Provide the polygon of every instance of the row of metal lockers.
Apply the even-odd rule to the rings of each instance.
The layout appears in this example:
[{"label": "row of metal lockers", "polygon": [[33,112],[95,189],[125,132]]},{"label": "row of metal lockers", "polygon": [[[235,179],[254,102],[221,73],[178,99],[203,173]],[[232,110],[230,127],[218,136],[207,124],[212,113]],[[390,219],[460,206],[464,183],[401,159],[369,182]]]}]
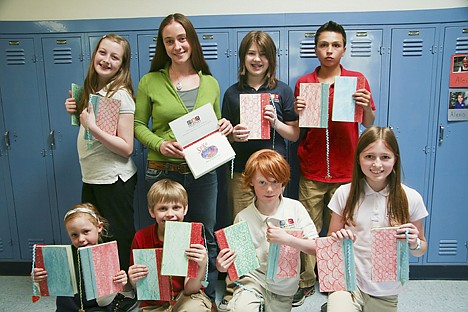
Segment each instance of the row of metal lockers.
[{"label": "row of metal lockers", "polygon": [[[468,161],[468,121],[448,122],[447,117],[447,103],[450,90],[448,83],[451,57],[454,53],[468,53],[468,23],[437,23],[422,25],[344,25],[348,36],[347,50],[342,62],[345,67],[362,72],[368,78],[377,108],[375,124],[392,127],[397,135],[401,149],[405,183],[418,190],[422,194],[430,214],[425,223],[426,235],[429,241],[428,253],[421,259],[412,258],[413,264],[464,264],[468,262],[467,244],[468,232],[465,224],[468,219],[468,207],[464,198],[467,187]],[[0,259],[30,259],[32,245],[36,243],[69,243],[61,221],[66,210],[81,199],[81,176],[76,149],[77,128],[72,126],[63,104],[72,82],[82,83],[96,42],[105,33],[99,32],[4,34],[0,33],[0,130],[3,135],[0,142]],[[274,39],[278,52],[278,77],[293,88],[298,77],[314,70],[318,63],[314,50],[314,36],[317,25],[304,27],[263,27]],[[222,96],[225,90],[237,80],[238,46],[245,34],[254,28],[213,28],[198,29],[198,35],[207,61],[214,76],[219,82]],[[155,31],[135,29],[119,33],[129,40],[132,50],[132,78],[136,88],[140,77],[147,73],[155,50]],[[150,222],[146,205],[146,187],[144,183],[145,149],[136,141],[134,156],[139,171],[135,202],[136,227],[141,228]],[[290,144],[289,161],[293,169],[293,178],[288,189],[288,196],[296,197],[298,176],[296,152],[297,144]],[[225,225],[229,222],[225,209],[224,191],[219,193],[218,226]]]}]

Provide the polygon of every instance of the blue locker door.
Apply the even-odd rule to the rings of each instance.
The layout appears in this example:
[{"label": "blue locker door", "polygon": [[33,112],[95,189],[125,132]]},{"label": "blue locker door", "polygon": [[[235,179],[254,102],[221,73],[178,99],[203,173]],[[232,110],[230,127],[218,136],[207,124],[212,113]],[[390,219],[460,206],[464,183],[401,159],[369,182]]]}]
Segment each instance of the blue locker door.
[{"label": "blue locker door", "polygon": [[[281,41],[280,30],[261,29],[270,35],[275,44],[277,52],[277,64],[276,75],[278,79],[284,81],[282,82],[288,83],[285,79],[282,74],[283,67],[282,66],[282,52],[283,46],[282,48]],[[237,45],[235,49],[236,63],[237,64],[236,71],[239,67],[239,58],[238,53],[240,44],[245,36],[250,30],[248,31],[237,31]],[[237,70],[236,75],[235,81],[237,81]]]},{"label": "blue locker door", "polygon": [[439,102],[438,131],[438,136],[433,144],[436,149],[432,203],[431,220],[429,230],[430,235],[427,262],[434,263],[468,263],[467,249],[468,229],[466,222],[468,218],[468,205],[466,199],[468,168],[466,157],[468,153],[467,137],[468,129],[468,121],[448,121],[448,112],[449,92],[464,92],[466,98],[468,94],[468,87],[457,89],[448,89],[452,54],[457,53],[468,54],[468,24],[457,27],[446,27],[445,32],[445,38],[442,62],[441,91]]},{"label": "blue locker door", "polygon": [[14,257],[13,246],[18,247],[17,241],[13,239],[12,230],[16,230],[15,224],[16,225],[14,213],[9,207],[13,206],[8,204],[8,200],[12,198],[11,193],[11,182],[8,165],[7,144],[9,143],[5,141],[5,134],[6,130],[4,124],[1,90],[0,91],[0,131],[2,135],[0,142],[0,207],[2,207],[0,210],[0,259],[10,259]]},{"label": "blue locker door", "polygon": [[43,91],[39,89],[37,78],[40,74],[36,65],[36,58],[34,52],[34,39],[29,38],[0,39],[0,83],[3,87],[2,92],[2,98],[5,126],[10,144],[7,152],[8,154],[14,200],[14,209],[16,213],[18,234],[20,241],[21,259],[30,259],[32,245],[36,243],[53,243],[53,235],[49,196],[48,176],[46,171],[47,143],[48,130],[41,117],[46,113],[41,106],[42,100],[40,96]]},{"label": "blue locker door", "polygon": [[404,170],[405,183],[422,194],[426,194],[428,177],[428,136],[434,104],[434,82],[436,58],[433,50],[435,39],[435,28],[421,28],[419,29],[393,29],[392,33],[389,96],[388,119],[388,125],[392,127],[398,139],[399,143],[402,161],[402,166]]},{"label": "blue locker door", "polygon": [[[434,54],[435,36],[435,28],[412,28],[410,29],[392,29],[392,36],[390,62],[389,99],[388,110],[388,125],[393,128],[399,143],[403,173],[403,183],[417,190],[423,197],[427,206],[430,155],[429,136],[433,116],[434,100],[436,55]],[[419,258],[411,257],[411,262],[420,262]]]},{"label": "blue locker door", "polygon": [[[76,145],[77,136],[79,127],[71,125],[70,115],[65,111],[64,102],[69,96],[68,92],[73,82],[83,86],[84,77],[82,39],[79,35],[75,37],[58,37],[42,38],[42,43],[46,84],[51,136],[51,148],[53,155],[54,172],[58,211],[59,225],[66,212],[71,206],[81,202],[81,174]],[[69,243],[69,238],[62,225],[60,226],[61,243]]]},{"label": "blue locker door", "polygon": [[288,84],[294,89],[296,82],[301,76],[314,71],[317,66],[319,66],[319,62],[316,56],[315,49],[315,44],[314,40],[316,29],[309,30],[293,30],[289,31],[288,41],[288,62],[289,66],[288,77]]},{"label": "blue locker door", "polygon": [[222,98],[226,89],[230,86],[233,73],[231,71],[232,67],[231,62],[232,56],[229,47],[229,33],[225,32],[206,31],[198,32],[199,40],[203,51],[204,57],[209,66],[211,73],[218,81],[220,88],[220,105],[222,105]]},{"label": "blue locker door", "polygon": [[150,68],[151,62],[155,54],[157,37],[157,34],[151,33],[149,34],[144,34],[138,35],[137,39],[138,45],[138,62],[139,78],[143,77],[143,76],[149,72]]}]

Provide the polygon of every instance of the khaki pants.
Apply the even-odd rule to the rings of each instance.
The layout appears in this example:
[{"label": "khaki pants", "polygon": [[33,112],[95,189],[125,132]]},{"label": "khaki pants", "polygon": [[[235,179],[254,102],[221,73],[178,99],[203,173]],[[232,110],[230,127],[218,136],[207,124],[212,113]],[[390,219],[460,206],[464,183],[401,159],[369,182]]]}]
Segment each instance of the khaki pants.
[{"label": "khaki pants", "polygon": [[[299,183],[299,201],[304,205],[316,227],[318,233],[320,233],[322,229],[325,219],[325,224],[328,226],[331,217],[331,213],[330,209],[326,208],[335,191],[342,183],[333,184],[309,180],[301,176]],[[301,253],[301,273],[299,287],[303,288],[312,286],[315,284],[316,276],[314,270],[316,263],[316,257],[314,256]]]},{"label": "khaki pants", "polygon": [[264,312],[287,312],[292,310],[292,302],[293,296],[283,296],[272,293],[261,286],[259,282],[252,278],[244,276],[238,281],[243,287],[235,286],[234,293],[232,298],[229,302],[227,310],[234,312],[256,312],[260,311],[260,306],[263,301],[265,307]]},{"label": "khaki pants", "polygon": [[359,290],[353,292],[341,291],[334,292],[329,294],[327,306],[327,312],[397,312],[398,296],[394,295],[395,296],[374,297],[367,294],[358,289]]},{"label": "khaki pants", "polygon": [[139,309],[140,312],[203,312],[210,312],[212,303],[208,297],[201,291],[191,295],[184,295],[183,292],[177,296],[175,305],[171,306],[168,304],[161,306],[152,306],[144,307]]}]

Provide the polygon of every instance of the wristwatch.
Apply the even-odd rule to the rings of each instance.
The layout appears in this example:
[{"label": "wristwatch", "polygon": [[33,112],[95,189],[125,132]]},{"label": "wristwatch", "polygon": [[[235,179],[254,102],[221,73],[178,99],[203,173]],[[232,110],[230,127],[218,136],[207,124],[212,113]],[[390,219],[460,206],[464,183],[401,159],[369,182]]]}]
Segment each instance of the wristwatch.
[{"label": "wristwatch", "polygon": [[409,249],[414,251],[416,250],[420,250],[421,248],[421,241],[419,237],[417,238],[416,239],[417,244],[415,248],[413,248],[409,247]]}]

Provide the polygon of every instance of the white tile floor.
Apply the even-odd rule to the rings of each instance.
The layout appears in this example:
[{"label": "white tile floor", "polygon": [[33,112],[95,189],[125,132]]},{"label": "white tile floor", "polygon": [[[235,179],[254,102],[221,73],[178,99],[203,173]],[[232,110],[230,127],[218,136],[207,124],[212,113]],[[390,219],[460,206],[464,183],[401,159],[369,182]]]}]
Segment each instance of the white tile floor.
[{"label": "white tile floor", "polygon": [[[424,281],[410,281],[405,287],[405,292],[400,295],[398,312],[468,312],[468,281],[454,281],[426,280]],[[55,311],[55,299],[52,297],[44,297],[34,304],[31,301],[31,283],[29,277],[25,276],[0,276],[0,312],[36,312]],[[317,293],[306,299],[305,303],[301,307],[293,308],[292,312],[320,312],[320,307],[326,300],[326,295]],[[219,281],[218,286],[220,297],[224,286],[223,281]]]}]

